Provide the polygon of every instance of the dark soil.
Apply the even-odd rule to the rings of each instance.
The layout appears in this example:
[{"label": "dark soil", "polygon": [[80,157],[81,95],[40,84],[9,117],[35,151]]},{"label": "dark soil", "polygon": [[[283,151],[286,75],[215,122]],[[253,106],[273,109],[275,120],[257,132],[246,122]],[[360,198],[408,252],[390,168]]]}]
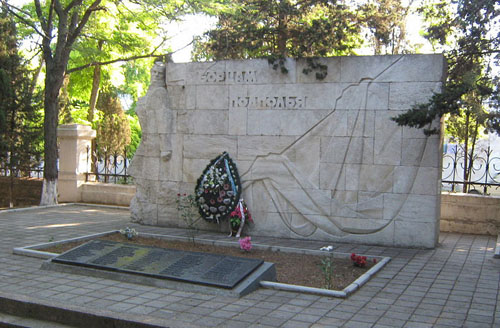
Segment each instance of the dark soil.
[{"label": "dark soil", "polygon": [[[325,288],[325,276],[321,268],[321,260],[327,258],[324,256],[315,256],[293,253],[273,252],[275,251],[253,249],[249,252],[243,251],[237,247],[228,247],[208,245],[183,241],[164,240],[155,238],[140,236],[135,237],[132,241],[128,241],[125,237],[118,233],[99,238],[100,239],[134,243],[158,247],[184,250],[189,251],[213,253],[250,258],[255,258],[274,263],[276,266],[278,282],[297,285],[320,288]],[[333,267],[332,290],[342,290],[369,269],[373,265],[369,262],[365,268],[354,267],[350,259],[344,259],[332,258]],[[55,253],[61,253],[82,244],[84,242],[72,242],[44,249],[44,251]]]}]

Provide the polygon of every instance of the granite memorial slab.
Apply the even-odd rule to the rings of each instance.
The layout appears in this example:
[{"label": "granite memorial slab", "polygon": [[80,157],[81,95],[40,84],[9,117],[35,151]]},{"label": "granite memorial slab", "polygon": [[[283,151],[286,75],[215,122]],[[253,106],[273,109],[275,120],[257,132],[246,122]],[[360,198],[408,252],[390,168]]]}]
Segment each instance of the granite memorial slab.
[{"label": "granite memorial slab", "polygon": [[52,262],[93,268],[98,269],[143,275],[163,279],[169,279],[224,288],[233,288],[261,265],[264,261],[260,260],[206,253],[185,251],[101,240],[93,240],[53,258]]}]

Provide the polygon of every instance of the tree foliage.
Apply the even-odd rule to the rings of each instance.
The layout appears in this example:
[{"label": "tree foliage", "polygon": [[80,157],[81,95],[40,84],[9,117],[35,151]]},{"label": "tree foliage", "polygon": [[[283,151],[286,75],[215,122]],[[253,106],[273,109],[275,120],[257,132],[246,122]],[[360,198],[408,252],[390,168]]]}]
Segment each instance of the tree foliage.
[{"label": "tree foliage", "polygon": [[363,15],[363,24],[370,32],[368,36],[372,43],[375,55],[388,54],[398,54],[412,50],[406,37],[406,22],[407,18],[410,13],[411,7],[413,0],[408,1],[406,5],[399,0],[372,0],[362,5],[360,9]]},{"label": "tree foliage", "polygon": [[116,93],[112,91],[105,91],[100,93],[97,106],[101,113],[102,113],[101,118],[97,123],[97,140],[98,152],[104,154],[123,154],[125,147],[129,145],[131,141],[131,131],[128,119],[124,112]]},{"label": "tree foliage", "polygon": [[[145,93],[149,80],[149,69],[156,57],[148,58],[147,54],[153,54],[158,51],[164,52],[168,49],[164,46],[166,38],[159,26],[161,20],[157,18],[158,14],[142,11],[132,11],[126,8],[111,7],[104,11],[96,13],[89,21],[84,38],[79,39],[72,52],[68,64],[69,80],[66,93],[70,95],[67,108],[61,112],[62,116],[68,113],[72,121],[93,126],[108,126],[113,122],[119,126],[133,125],[132,134],[134,142],[128,146],[127,156],[133,155],[138,145],[141,135],[140,125],[134,124],[137,119],[134,111],[136,100]],[[126,116],[123,112],[118,118],[113,114],[96,106],[98,97],[100,97],[100,90],[112,90],[116,101],[127,100],[131,108]],[[103,147],[107,148],[114,143],[113,134],[100,134],[97,145],[103,143]],[[133,59],[109,64],[98,64],[112,61],[116,58]],[[124,117],[130,122],[125,124]],[[109,140],[105,140],[105,136],[109,136]],[[65,94],[63,88],[61,95]],[[129,135],[126,140],[131,140]],[[119,152],[123,153],[124,147]]]},{"label": "tree foliage", "polygon": [[0,13],[0,56],[0,166],[10,171],[11,181],[9,185],[10,204],[13,205],[12,191],[13,187],[13,178],[24,171],[28,172],[31,167],[37,165],[40,160],[40,138],[41,126],[37,123],[41,117],[36,103],[41,99],[34,93],[30,72],[26,69],[18,51],[15,26],[12,18],[7,15],[7,9],[3,7]]},{"label": "tree foliage", "polygon": [[[124,58],[120,56],[125,52],[139,52],[149,50],[144,44],[121,33],[133,24],[133,29],[151,30],[151,26],[146,24],[157,24],[158,16],[149,19],[143,18],[149,15],[158,15],[157,11],[145,11],[140,2],[128,1],[96,0],[56,0],[46,1],[34,0],[33,4],[19,8],[9,3],[5,0],[0,0],[8,9],[10,14],[16,17],[26,28],[23,33],[39,36],[33,40],[39,40],[45,66],[44,97],[44,181],[41,204],[52,204],[57,203],[57,128],[59,117],[59,96],[66,75],[83,69],[136,59],[162,55],[156,53],[156,48],[150,53],[137,54]],[[123,51],[111,51],[113,58],[98,58],[102,53],[93,50],[100,48],[91,46],[80,48],[85,43],[98,43],[103,40],[107,41],[114,38],[118,43],[114,49],[122,49]],[[99,27],[100,21],[96,20],[99,13],[105,13],[117,17],[120,24],[111,28]],[[75,49],[81,49],[82,64],[76,67],[68,64]],[[186,4],[183,0],[170,2],[173,16],[181,12]],[[102,42],[104,50],[106,42]]]},{"label": "tree foliage", "polygon": [[[148,81],[146,77],[153,60],[150,55],[161,53],[167,50],[164,45],[166,38],[159,26],[160,20],[153,14],[139,10],[135,10],[113,6],[107,6],[105,11],[101,11],[92,16],[88,23],[84,38],[80,38],[75,44],[68,63],[68,73],[70,73],[69,92],[73,100],[83,100],[89,103],[89,111],[88,120],[91,124],[93,117],[93,113],[100,88],[108,88],[113,87],[120,95],[126,95],[136,101],[138,97],[142,95]],[[117,58],[126,60],[114,62]],[[112,63],[106,65],[102,63]]]},{"label": "tree foliage", "polygon": [[[447,9],[443,1],[438,1],[437,7],[431,8],[432,3],[427,3],[423,10],[428,20],[432,21],[425,35],[430,40],[436,43],[446,42],[452,37],[457,41],[446,55],[448,63],[448,72],[447,79],[440,93],[435,94],[428,103],[418,105],[394,119],[398,124],[425,129],[426,134],[438,133],[439,129],[431,126],[432,122],[446,114],[457,115],[472,115],[482,121],[490,132],[500,132],[500,116],[498,111],[499,91],[499,75],[492,70],[492,65],[499,64],[500,32],[499,26],[500,16],[500,6],[496,0],[460,0],[452,2]],[[444,20],[434,17],[450,12],[454,7],[456,11],[452,21]]]},{"label": "tree foliage", "polygon": [[445,46],[448,45],[453,35],[455,20],[454,18],[455,12],[454,8],[450,4],[449,0],[423,0],[422,4],[418,7],[416,11],[423,19],[423,27],[422,36],[430,42],[434,51],[441,49]]},{"label": "tree foliage", "polygon": [[[447,117],[446,125],[446,132],[451,136],[451,140],[459,143],[464,152],[463,181],[469,181],[473,164],[477,140],[483,132],[495,132],[500,135],[499,86],[499,73],[492,70],[493,65],[498,65],[500,58],[500,4],[494,0],[457,0],[450,3],[439,0],[435,1],[427,0],[420,10],[426,20],[427,30],[423,35],[433,44],[434,48],[438,46],[452,48],[446,55],[448,63],[448,75],[440,93],[436,93],[428,103],[420,104],[394,119],[398,124],[422,128],[427,135],[438,133],[439,127],[432,127],[432,123],[438,118]],[[463,192],[468,192],[468,185],[464,184]]]},{"label": "tree foliage", "polygon": [[218,14],[218,22],[216,28],[207,32],[204,37],[196,42],[193,58],[197,60],[207,59],[211,60],[268,57],[306,57],[350,54],[361,42],[359,35],[360,30],[358,13],[341,2],[318,0],[293,1],[289,0],[245,0],[240,2],[235,2]]}]

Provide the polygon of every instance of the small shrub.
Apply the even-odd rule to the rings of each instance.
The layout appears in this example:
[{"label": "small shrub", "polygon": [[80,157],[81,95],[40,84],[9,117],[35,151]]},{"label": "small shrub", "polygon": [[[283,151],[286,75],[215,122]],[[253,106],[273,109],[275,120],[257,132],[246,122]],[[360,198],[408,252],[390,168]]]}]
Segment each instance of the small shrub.
[{"label": "small shrub", "polygon": [[325,283],[325,287],[326,289],[330,289],[332,288],[333,280],[333,271],[334,267],[333,262],[333,255],[331,255],[321,260],[320,268],[324,276]]}]

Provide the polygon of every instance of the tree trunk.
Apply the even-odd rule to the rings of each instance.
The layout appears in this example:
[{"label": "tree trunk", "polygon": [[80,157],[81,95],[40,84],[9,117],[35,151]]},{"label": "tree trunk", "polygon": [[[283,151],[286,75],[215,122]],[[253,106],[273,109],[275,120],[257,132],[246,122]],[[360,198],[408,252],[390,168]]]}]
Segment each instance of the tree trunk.
[{"label": "tree trunk", "polygon": [[[475,147],[477,139],[479,123],[479,118],[476,118],[475,123],[476,124],[474,130],[472,137],[470,156],[469,160],[468,169],[468,182],[469,180],[470,182],[473,171],[473,166]],[[468,191],[470,191],[470,186],[469,184]]]},{"label": "tree trunk", "polygon": [[465,141],[464,150],[464,160],[463,181],[464,182],[463,189],[463,193],[467,193],[468,188],[467,184],[468,178],[468,156],[469,156],[468,152],[469,132],[469,128],[470,114],[468,111],[466,114],[465,134],[465,138],[464,143]]},{"label": "tree trunk", "polygon": [[12,167],[12,165],[10,165],[10,177],[8,195],[9,193],[9,208],[13,208],[14,206],[14,177]]},{"label": "tree trunk", "polygon": [[64,67],[59,62],[57,66],[48,61],[46,62],[47,72],[45,82],[45,91],[44,108],[45,112],[44,121],[44,178],[40,205],[53,205],[58,203],[57,198],[57,186],[58,172],[57,163],[58,157],[57,138],[58,114],[58,98],[60,89],[64,79]]},{"label": "tree trunk", "polygon": [[16,136],[17,132],[16,131],[16,112],[17,111],[13,110],[10,119],[10,133],[7,133],[7,138],[9,141],[9,152],[10,150],[8,167],[10,172],[9,193],[9,208],[14,208],[14,172],[19,169],[19,160],[17,160],[18,164],[13,162],[18,158],[15,154],[16,148],[15,150]]},{"label": "tree trunk", "polygon": [[33,76],[29,91],[29,94],[31,97],[34,93],[37,83],[39,77],[44,65],[44,62],[43,55],[40,60],[40,64],[38,68],[36,70]]},{"label": "tree trunk", "polygon": [[279,19],[277,31],[277,44],[278,52],[281,56],[285,57],[288,55],[286,46],[288,37],[287,32],[287,15],[283,12],[283,8],[280,7],[280,4],[278,4],[278,19]]},{"label": "tree trunk", "polygon": [[[58,97],[62,86],[72,46],[94,11],[104,9],[99,7],[101,0],[95,0],[88,6],[82,5],[82,1],[70,1],[64,9],[59,0],[51,1],[48,17],[44,17],[44,12],[39,0],[34,0],[36,13],[43,29],[42,48],[46,68],[44,100],[44,180],[40,205],[48,205],[57,204],[57,185],[58,173],[57,162],[58,158],[57,139],[57,131],[59,111]],[[54,24],[57,23],[57,33],[53,34]],[[56,40],[55,44],[51,43]]]},{"label": "tree trunk", "polygon": [[[101,67],[102,66],[98,65],[94,67],[93,78],[92,87],[89,105],[87,120],[92,124],[94,117],[94,113],[98,95],[99,91],[100,82],[101,76]],[[102,50],[102,48],[104,41],[99,39],[98,44],[98,50]]]},{"label": "tree trunk", "polygon": [[101,68],[99,65],[94,67],[93,78],[92,87],[89,105],[87,120],[92,124],[92,123],[94,119],[94,113],[98,96],[100,83],[101,73]]}]

